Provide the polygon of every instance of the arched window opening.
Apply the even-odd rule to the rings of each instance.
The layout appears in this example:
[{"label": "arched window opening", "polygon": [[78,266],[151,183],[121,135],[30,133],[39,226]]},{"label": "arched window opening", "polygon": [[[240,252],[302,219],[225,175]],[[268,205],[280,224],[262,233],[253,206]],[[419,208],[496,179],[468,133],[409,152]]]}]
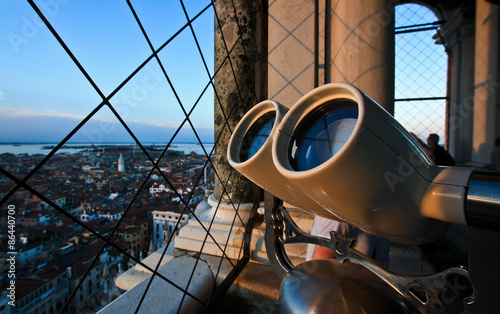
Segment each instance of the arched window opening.
[{"label": "arched window opening", "polygon": [[446,123],[448,60],[445,45],[441,44],[442,40],[439,34],[439,28],[442,23],[430,9],[424,6],[416,4],[405,4],[396,6],[395,11],[395,117],[408,131],[412,132],[422,139],[426,139],[431,132],[440,135],[440,144],[445,144],[447,136]]}]

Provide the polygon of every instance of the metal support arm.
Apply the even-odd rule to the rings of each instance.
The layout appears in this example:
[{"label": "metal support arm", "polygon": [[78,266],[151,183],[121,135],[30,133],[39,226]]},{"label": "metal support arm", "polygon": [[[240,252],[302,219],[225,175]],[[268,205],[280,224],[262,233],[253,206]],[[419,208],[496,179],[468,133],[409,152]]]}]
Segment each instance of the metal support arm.
[{"label": "metal support arm", "polygon": [[338,262],[342,263],[347,260],[360,264],[375,274],[391,286],[409,302],[423,313],[443,313],[446,307],[460,308],[465,309],[466,303],[472,303],[476,296],[476,291],[472,285],[467,270],[460,268],[451,268],[435,274],[424,276],[412,276],[395,273],[388,270],[362,253],[352,247],[354,239],[344,237],[333,232],[330,233],[330,239],[305,234],[293,221],[284,207],[277,200],[273,201],[266,197],[266,208],[265,212],[266,226],[265,243],[271,265],[278,276],[282,279],[294,267],[286,253],[284,245],[295,243],[308,243],[327,247],[333,251]]}]

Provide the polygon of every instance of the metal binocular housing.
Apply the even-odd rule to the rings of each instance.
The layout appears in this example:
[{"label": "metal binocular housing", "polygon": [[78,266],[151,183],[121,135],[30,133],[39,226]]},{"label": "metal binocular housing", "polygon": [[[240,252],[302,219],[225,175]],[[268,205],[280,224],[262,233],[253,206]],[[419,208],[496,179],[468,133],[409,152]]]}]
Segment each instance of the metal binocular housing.
[{"label": "metal binocular housing", "polygon": [[256,184],[287,203],[320,216],[347,222],[369,233],[392,240],[405,243],[425,243],[439,238],[446,232],[448,223],[467,225],[470,214],[467,210],[469,186],[474,180],[474,169],[462,167],[440,167],[435,165],[414,137],[383,108],[357,88],[346,83],[331,83],[317,88],[305,95],[289,109],[271,100],[259,103],[244,116],[233,133],[228,147],[228,160],[233,167]]}]

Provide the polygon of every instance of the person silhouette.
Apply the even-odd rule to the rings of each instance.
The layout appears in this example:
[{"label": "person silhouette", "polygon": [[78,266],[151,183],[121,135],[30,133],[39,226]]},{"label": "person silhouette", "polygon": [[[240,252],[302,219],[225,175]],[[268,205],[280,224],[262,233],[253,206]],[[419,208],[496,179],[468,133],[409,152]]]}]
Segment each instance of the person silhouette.
[{"label": "person silhouette", "polygon": [[440,139],[438,135],[434,133],[430,133],[427,139],[427,142],[428,146],[434,157],[434,162],[436,165],[447,166],[455,166],[455,162],[453,158],[446,149],[442,146],[438,144]]}]

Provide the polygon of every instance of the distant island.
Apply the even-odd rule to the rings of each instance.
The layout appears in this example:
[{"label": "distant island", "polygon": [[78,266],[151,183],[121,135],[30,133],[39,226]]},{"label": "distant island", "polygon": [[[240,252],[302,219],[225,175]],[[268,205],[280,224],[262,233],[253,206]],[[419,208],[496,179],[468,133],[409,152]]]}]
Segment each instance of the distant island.
[{"label": "distant island", "polygon": [[[74,145],[67,145],[61,146],[67,149],[76,149],[89,152],[98,151],[105,149],[106,150],[136,150],[140,147],[136,144],[104,144],[100,145],[90,144],[88,145],[76,144]],[[164,144],[151,144],[149,145],[142,145],[144,149],[151,150],[163,150],[168,145]],[[44,145],[41,149],[47,150],[51,150],[55,149],[58,145]],[[170,145],[169,148],[176,148],[176,145]]]}]

